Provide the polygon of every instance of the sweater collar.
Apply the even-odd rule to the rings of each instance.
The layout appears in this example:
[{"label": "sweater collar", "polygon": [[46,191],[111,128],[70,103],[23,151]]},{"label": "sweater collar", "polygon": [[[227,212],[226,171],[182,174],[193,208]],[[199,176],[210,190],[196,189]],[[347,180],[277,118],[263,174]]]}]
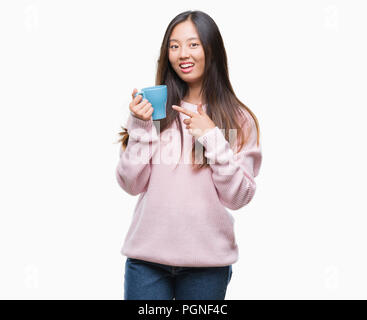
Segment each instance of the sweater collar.
[{"label": "sweater collar", "polygon": [[[192,111],[196,111],[197,113],[197,109],[198,105],[186,102],[187,101],[181,100],[181,105],[182,107]],[[207,104],[205,104],[201,107],[203,107],[204,111],[206,111],[206,108]]]}]

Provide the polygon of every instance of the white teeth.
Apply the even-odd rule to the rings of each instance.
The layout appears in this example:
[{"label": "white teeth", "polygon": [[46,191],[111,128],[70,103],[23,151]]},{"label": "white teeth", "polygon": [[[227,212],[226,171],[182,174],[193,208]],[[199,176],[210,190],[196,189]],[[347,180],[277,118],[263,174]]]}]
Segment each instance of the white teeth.
[{"label": "white teeth", "polygon": [[182,64],[184,65],[179,65],[184,68],[189,67],[195,65],[193,64]]}]

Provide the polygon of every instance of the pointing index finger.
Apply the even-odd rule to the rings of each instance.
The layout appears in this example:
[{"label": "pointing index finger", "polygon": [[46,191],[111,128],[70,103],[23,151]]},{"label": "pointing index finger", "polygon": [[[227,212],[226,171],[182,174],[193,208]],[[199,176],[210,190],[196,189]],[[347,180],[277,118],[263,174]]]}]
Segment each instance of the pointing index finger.
[{"label": "pointing index finger", "polygon": [[173,109],[183,113],[191,117],[192,117],[196,114],[188,110],[178,106],[174,105],[172,107]]}]

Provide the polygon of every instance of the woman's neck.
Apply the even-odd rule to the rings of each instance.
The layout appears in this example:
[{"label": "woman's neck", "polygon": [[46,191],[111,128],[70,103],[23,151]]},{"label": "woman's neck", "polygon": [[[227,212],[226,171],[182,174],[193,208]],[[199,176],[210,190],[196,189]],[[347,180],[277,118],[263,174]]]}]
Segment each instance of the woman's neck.
[{"label": "woman's neck", "polygon": [[188,92],[183,99],[185,101],[192,104],[197,105],[200,103],[205,104],[200,93],[201,87],[201,85],[193,85],[189,88]]},{"label": "woman's neck", "polygon": [[188,95],[184,97],[183,100],[188,103],[192,104],[197,105],[200,103],[205,104],[205,102],[201,97],[197,96],[188,96]]}]

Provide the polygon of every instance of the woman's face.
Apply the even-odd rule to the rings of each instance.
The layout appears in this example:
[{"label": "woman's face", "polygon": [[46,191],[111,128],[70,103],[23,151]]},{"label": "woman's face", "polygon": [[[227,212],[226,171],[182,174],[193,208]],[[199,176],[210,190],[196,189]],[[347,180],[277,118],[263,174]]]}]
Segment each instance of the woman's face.
[{"label": "woman's face", "polygon": [[[186,82],[191,83],[201,82],[204,74],[205,56],[203,48],[194,24],[190,21],[186,21],[180,23],[173,28],[169,41],[169,46],[168,50],[169,60],[173,68],[180,78]],[[181,68],[180,66],[184,62],[194,63],[193,68]]]}]

